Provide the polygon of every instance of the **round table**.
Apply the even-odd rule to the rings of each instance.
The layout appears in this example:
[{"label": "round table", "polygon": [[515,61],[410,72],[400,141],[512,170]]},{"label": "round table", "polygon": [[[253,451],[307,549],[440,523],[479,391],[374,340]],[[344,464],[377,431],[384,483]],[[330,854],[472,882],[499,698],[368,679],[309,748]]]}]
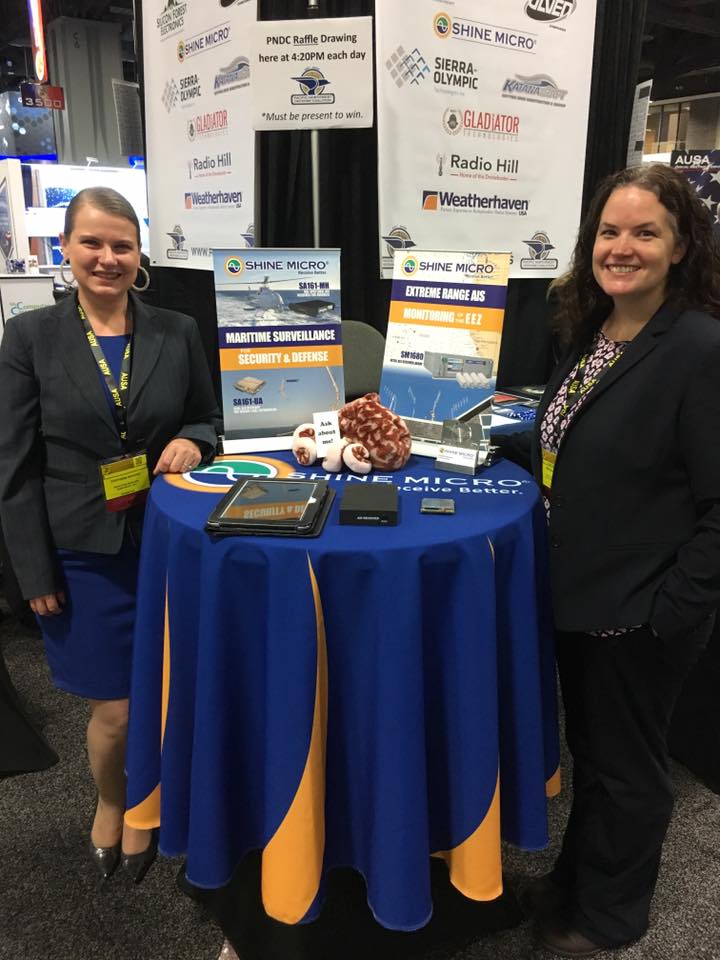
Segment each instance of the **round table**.
[{"label": "round table", "polygon": [[[545,521],[536,486],[526,473],[505,461],[472,478],[439,471],[431,460],[414,458],[396,474],[330,475],[338,494],[322,535],[313,539],[209,536],[203,525],[222,493],[239,476],[326,476],[320,469],[299,469],[287,454],[221,458],[204,470],[154,481],[147,508],[140,571],[128,752],[128,822],[136,826],[160,826],[160,848],[166,855],[187,855],[187,880],[201,889],[223,886],[249,850],[262,850],[262,900],[268,915],[290,924],[314,918],[321,907],[325,871],[334,866],[351,866],[366,878],[368,903],[379,923],[396,930],[415,930],[431,917],[430,855],[446,859],[452,884],[472,899],[490,900],[501,894],[501,838],[533,850],[547,844],[546,795],[557,790],[559,754],[553,642],[546,573]],[[400,521],[396,528],[339,525],[339,499],[345,484],[359,483],[394,483],[399,487]],[[422,496],[455,497],[455,515],[420,515]]]}]

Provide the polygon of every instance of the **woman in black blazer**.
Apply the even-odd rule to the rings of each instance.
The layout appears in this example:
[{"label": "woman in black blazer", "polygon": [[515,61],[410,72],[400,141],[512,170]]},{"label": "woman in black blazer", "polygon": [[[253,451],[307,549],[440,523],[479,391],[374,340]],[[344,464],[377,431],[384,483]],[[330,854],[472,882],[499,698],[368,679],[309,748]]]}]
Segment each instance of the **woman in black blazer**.
[{"label": "woman in black blazer", "polygon": [[539,407],[532,447],[532,467],[544,494],[549,523],[550,568],[567,741],[573,757],[573,803],[560,854],[551,873],[532,886],[527,899],[539,918],[539,942],[565,956],[587,956],[643,936],[673,803],[665,739],[671,712],[684,677],[708,640],[720,594],[720,262],[712,240],[710,217],[685,180],[668,167],[654,165],[626,170],[601,183],[578,236],[571,273],[557,285],[558,318],[571,343],[569,353],[553,375]]},{"label": "woman in black blazer", "polygon": [[147,307],[131,292],[140,267],[140,230],[133,208],[121,195],[105,187],[82,190],[68,205],[61,244],[78,286],[76,292],[54,306],[26,313],[9,321],[0,349],[0,514],[5,540],[19,583],[41,626],[55,685],[89,700],[88,757],[99,796],[88,850],[103,879],[107,879],[121,861],[138,883],[155,855],[155,837],[123,825],[125,802],[124,764],[139,536],[144,498],[151,474],[188,471],[214,455],[219,414],[197,327],[190,316]]}]

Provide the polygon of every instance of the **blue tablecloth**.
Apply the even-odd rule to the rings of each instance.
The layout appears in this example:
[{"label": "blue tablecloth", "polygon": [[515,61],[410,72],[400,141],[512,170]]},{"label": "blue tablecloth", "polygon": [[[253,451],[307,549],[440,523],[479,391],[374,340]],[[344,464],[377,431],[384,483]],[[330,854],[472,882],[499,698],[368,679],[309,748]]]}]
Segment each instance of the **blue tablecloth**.
[{"label": "blue tablecloth", "polygon": [[[532,850],[547,844],[546,795],[557,789],[559,755],[552,634],[545,566],[545,522],[536,486],[522,470],[504,462],[473,478],[439,472],[430,460],[414,458],[397,474],[332,478],[339,495],[320,538],[297,540],[261,537],[212,538],[203,531],[204,522],[229,482],[243,473],[311,476],[312,469],[298,470],[285,454],[220,460],[204,472],[154,481],[148,504],[140,571],[128,755],[128,821],[137,826],[160,825],[160,850],[169,855],[187,854],[188,881],[205,889],[224,885],[247,850],[262,849],[262,900],[269,915],[292,924],[315,917],[322,903],[324,871],[334,866],[353,866],[366,878],[369,904],[379,922],[398,931],[420,928],[431,917],[429,855],[444,856],[454,885],[475,900],[492,899],[502,891],[500,838]],[[394,482],[400,489],[401,523],[395,528],[339,526],[337,504],[344,484]],[[419,500],[428,495],[456,497],[455,516],[420,515]]]}]

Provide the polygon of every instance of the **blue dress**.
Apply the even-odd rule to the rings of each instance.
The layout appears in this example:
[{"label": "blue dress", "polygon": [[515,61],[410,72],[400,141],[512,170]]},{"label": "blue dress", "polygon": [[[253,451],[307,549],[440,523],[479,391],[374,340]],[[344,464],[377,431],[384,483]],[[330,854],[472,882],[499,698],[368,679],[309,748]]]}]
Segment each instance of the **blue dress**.
[{"label": "blue dress", "polygon": [[[58,688],[83,697],[102,700],[127,698],[129,694],[138,564],[138,548],[127,536],[119,553],[112,555],[72,550],[58,550],[57,554],[63,577],[66,602],[63,612],[59,615],[38,617],[53,681]],[[98,338],[117,383],[128,335]],[[112,407],[111,395],[106,391],[108,403]]]}]

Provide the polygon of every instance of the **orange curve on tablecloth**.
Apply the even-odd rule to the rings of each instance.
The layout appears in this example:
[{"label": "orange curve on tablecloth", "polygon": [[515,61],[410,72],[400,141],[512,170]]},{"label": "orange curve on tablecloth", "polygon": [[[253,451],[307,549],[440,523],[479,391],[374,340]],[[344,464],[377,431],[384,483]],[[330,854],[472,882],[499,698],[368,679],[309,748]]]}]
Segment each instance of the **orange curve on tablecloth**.
[{"label": "orange curve on tablecloth", "polygon": [[308,556],[309,573],[315,607],[317,646],[316,687],[312,729],[307,759],[297,792],[284,819],[262,852],[262,871],[261,888],[263,905],[268,915],[284,923],[296,923],[304,917],[318,893],[321,878],[325,843],[325,787],[328,679],[325,629],[320,595],[312,565]]}]

